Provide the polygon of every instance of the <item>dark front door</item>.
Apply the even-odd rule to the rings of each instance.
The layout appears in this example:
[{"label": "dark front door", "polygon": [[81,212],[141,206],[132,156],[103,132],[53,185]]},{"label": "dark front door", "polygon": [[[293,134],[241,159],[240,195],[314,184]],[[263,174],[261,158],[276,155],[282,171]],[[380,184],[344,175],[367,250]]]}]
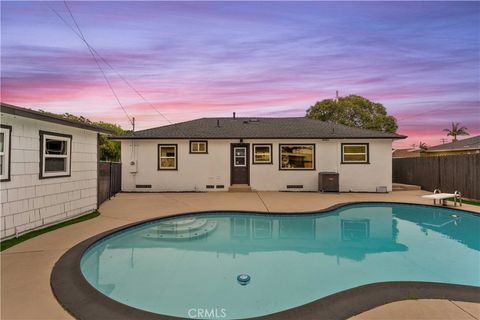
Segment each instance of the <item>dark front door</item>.
[{"label": "dark front door", "polygon": [[249,176],[249,144],[231,144],[231,184],[249,184],[250,181]]}]

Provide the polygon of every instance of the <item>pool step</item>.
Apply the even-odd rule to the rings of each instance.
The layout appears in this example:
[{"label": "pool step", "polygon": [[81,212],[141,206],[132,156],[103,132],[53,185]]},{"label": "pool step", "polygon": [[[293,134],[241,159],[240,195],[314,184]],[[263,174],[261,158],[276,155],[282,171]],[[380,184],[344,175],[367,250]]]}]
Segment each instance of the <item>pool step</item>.
[{"label": "pool step", "polygon": [[421,190],[421,186],[405,184],[397,183],[393,183],[392,186],[392,191],[408,191],[417,190]]},{"label": "pool step", "polygon": [[250,186],[246,184],[234,184],[229,187],[229,192],[251,192],[252,190]]},{"label": "pool step", "polygon": [[205,224],[200,228],[193,230],[192,229],[174,232],[165,232],[165,230],[158,229],[158,227],[153,227],[147,230],[143,237],[152,240],[168,240],[172,241],[181,240],[185,240],[197,238],[207,235],[216,229],[217,225],[217,221],[213,220],[209,220],[205,219]]},{"label": "pool step", "polygon": [[183,221],[179,221],[178,223],[164,223],[160,224],[154,228],[163,233],[178,233],[192,231],[203,228],[207,223],[207,219],[203,218],[199,218],[201,219],[188,219],[191,220],[187,223]]}]

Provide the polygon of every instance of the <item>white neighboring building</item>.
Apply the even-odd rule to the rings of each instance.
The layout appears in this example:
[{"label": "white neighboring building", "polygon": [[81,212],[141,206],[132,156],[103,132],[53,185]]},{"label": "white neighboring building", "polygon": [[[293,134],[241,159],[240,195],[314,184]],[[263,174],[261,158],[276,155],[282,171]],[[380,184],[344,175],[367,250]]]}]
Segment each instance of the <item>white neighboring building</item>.
[{"label": "white neighboring building", "polygon": [[157,191],[225,191],[231,188],[235,190],[239,189],[264,191],[318,191],[318,172],[333,172],[339,174],[339,190],[343,192],[374,192],[382,190],[392,191],[392,140],[406,138],[400,135],[354,128],[303,118],[233,118],[204,118],[140,131],[127,135],[113,138],[122,141],[122,191],[132,192]]},{"label": "white neighboring building", "polygon": [[0,238],[8,238],[35,229],[92,212],[97,208],[97,169],[98,165],[97,150],[97,136],[99,132],[111,134],[108,130],[56,117],[40,112],[1,103],[0,162],[0,172],[1,176],[0,189],[1,212],[0,221]]}]

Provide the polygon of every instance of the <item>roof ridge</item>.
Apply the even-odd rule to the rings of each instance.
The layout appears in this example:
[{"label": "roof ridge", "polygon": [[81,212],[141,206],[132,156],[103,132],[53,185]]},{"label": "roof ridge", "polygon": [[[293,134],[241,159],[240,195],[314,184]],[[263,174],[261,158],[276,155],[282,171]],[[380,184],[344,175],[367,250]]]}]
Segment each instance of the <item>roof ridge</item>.
[{"label": "roof ridge", "polygon": [[[141,130],[118,137],[120,139],[138,138],[155,139],[233,139],[241,138],[246,139],[254,139],[258,138],[267,139],[343,139],[347,138],[358,139],[367,139],[371,138],[376,139],[402,139],[407,137],[395,133],[391,133],[360,128],[354,128],[341,124],[302,117],[241,117],[237,118],[229,117],[214,117],[206,118],[204,117],[162,126]],[[246,121],[249,119],[257,119],[260,121]]]}]

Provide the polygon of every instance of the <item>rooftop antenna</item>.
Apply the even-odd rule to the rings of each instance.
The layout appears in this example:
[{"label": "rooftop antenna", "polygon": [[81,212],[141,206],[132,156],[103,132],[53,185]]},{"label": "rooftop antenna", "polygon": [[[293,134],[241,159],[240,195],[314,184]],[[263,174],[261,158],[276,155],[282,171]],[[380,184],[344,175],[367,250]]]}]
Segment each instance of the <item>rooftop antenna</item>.
[{"label": "rooftop antenna", "polygon": [[135,132],[135,116],[134,118],[133,116],[132,121],[133,132]]}]

